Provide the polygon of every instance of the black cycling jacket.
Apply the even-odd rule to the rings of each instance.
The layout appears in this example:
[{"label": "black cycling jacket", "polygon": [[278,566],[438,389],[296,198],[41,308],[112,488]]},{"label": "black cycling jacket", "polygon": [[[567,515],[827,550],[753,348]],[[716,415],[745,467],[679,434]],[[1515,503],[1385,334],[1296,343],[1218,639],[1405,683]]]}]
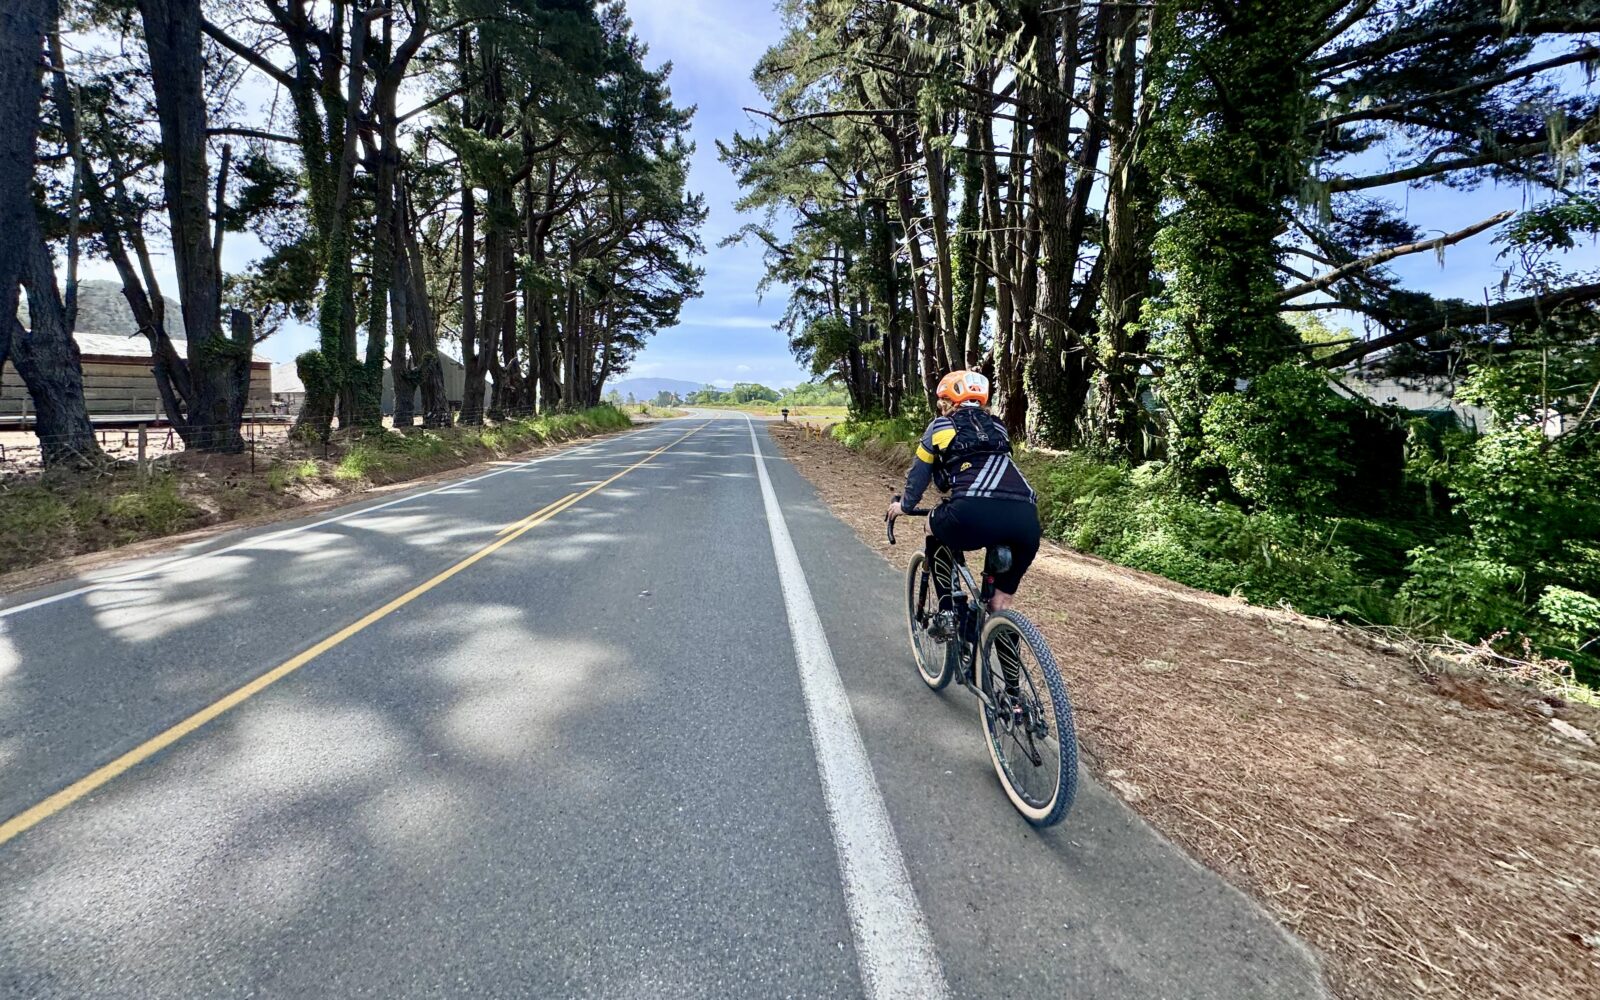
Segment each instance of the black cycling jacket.
[{"label": "black cycling jacket", "polygon": [[935,418],[928,426],[918,444],[902,495],[901,510],[910,511],[920,502],[929,484],[934,481],[953,498],[964,497],[1008,499],[1036,503],[1036,495],[1010,456],[1010,443],[1003,424],[976,404],[963,404],[946,415]]}]

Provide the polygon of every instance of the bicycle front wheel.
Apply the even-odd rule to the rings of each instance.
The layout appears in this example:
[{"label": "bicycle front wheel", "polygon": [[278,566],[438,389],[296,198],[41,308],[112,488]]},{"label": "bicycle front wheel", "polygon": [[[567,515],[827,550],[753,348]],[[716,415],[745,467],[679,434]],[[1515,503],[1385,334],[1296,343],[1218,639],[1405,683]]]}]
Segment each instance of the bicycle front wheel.
[{"label": "bicycle front wheel", "polygon": [[978,688],[987,698],[979,703],[984,737],[1000,781],[1015,808],[1032,824],[1043,827],[1061,821],[1075,798],[1077,775],[1077,744],[1070,703],[1060,671],[1040,631],[1024,616],[1009,609],[992,614],[982,630],[978,663]]},{"label": "bicycle front wheel", "polygon": [[953,671],[951,662],[954,655],[951,645],[934,639],[927,631],[938,608],[938,599],[924,552],[913,556],[906,575],[907,619],[910,639],[919,674],[928,687],[937,691],[949,684]]}]

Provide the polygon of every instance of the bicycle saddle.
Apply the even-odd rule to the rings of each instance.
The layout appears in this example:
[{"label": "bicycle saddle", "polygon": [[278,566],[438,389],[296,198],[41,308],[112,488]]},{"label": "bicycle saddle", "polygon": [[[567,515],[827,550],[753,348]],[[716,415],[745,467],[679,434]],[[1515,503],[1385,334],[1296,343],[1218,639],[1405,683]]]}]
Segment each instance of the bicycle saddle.
[{"label": "bicycle saddle", "polygon": [[1002,545],[989,549],[986,560],[985,573],[991,576],[1007,572],[1012,567],[1013,557],[1010,548]]}]

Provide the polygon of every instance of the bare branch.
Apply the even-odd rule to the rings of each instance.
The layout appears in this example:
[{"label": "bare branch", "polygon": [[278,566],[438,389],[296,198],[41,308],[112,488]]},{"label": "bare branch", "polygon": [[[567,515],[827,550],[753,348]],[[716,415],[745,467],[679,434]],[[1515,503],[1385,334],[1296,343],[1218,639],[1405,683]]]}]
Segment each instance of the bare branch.
[{"label": "bare branch", "polygon": [[1277,301],[1281,303],[1314,292],[1318,292],[1351,275],[1364,272],[1385,262],[1399,257],[1432,250],[1436,251],[1459,242],[1495,226],[1514,215],[1514,210],[1506,210],[1456,232],[1434,239],[1393,247],[1351,262],[1284,290],[1278,296]]},{"label": "bare branch", "polygon": [[1485,306],[1467,305],[1447,310],[1439,317],[1412,324],[1388,334],[1352,346],[1319,361],[1322,367],[1337,368],[1382,350],[1412,342],[1426,336],[1469,324],[1514,322],[1538,317],[1563,306],[1600,301],[1600,282],[1573,287],[1542,295],[1535,295]]}]

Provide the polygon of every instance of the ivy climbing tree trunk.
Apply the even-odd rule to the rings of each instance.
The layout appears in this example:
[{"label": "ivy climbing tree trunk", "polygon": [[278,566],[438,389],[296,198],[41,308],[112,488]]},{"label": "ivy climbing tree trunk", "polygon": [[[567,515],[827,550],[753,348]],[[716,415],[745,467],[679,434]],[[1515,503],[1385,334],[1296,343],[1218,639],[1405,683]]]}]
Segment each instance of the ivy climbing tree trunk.
[{"label": "ivy climbing tree trunk", "polygon": [[[1278,236],[1303,175],[1311,74],[1306,57],[1326,30],[1327,5],[1308,5],[1298,0],[1207,0],[1197,13],[1209,22],[1201,29],[1180,30],[1174,8],[1159,9],[1153,25],[1153,45],[1178,57],[1161,60],[1169,103],[1153,136],[1153,156],[1181,204],[1155,241],[1156,269],[1169,276],[1166,315],[1161,318],[1165,362],[1159,386],[1169,414],[1171,457],[1187,487],[1198,492],[1220,483],[1221,471],[1209,461],[1202,418],[1215,396],[1239,391],[1287,356],[1297,337],[1278,313]],[[1191,123],[1204,117],[1211,127],[1196,130]]]}]

